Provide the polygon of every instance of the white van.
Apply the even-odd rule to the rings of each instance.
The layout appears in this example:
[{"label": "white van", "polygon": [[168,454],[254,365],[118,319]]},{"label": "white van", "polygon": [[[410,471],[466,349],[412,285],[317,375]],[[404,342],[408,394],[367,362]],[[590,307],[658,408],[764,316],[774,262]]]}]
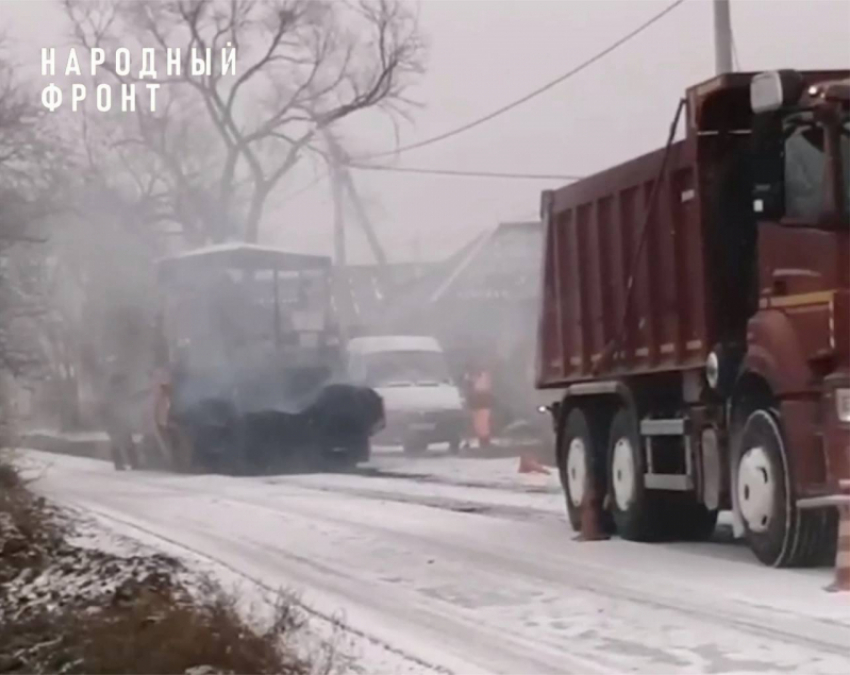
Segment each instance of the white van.
[{"label": "white van", "polygon": [[372,336],[352,339],[348,344],[347,354],[349,375],[354,382],[373,388],[383,399],[387,426],[373,439],[375,443],[401,444],[407,453],[418,453],[426,450],[429,444],[446,442],[454,453],[458,451],[466,422],[466,417],[460,392],[451,379],[442,348],[434,338],[422,336]]}]

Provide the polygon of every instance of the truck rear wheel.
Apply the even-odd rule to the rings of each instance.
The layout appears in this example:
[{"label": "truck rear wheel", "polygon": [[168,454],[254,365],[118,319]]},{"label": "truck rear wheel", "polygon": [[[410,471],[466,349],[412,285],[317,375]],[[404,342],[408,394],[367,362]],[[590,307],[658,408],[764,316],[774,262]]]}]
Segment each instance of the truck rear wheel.
[{"label": "truck rear wheel", "polygon": [[608,459],[609,493],[611,497],[611,510],[618,534],[625,539],[635,541],[650,541],[659,538],[661,524],[659,519],[657,498],[644,487],[645,461],[636,418],[630,410],[622,409],[617,412],[612,421],[608,449]]},{"label": "truck rear wheel", "polygon": [[582,507],[589,487],[594,489],[597,501],[592,506],[600,511],[597,522],[602,520],[602,502],[605,491],[604,478],[604,447],[600,447],[598,440],[592,432],[591,422],[583,410],[575,407],[568,415],[559,441],[558,462],[559,474],[565,495],[567,511],[571,526],[578,532],[581,528]]},{"label": "truck rear wheel", "polygon": [[741,437],[741,445],[737,468],[737,499],[744,526],[745,536],[752,551],[762,563],[776,567],[796,567],[820,564],[827,555],[831,545],[830,514],[825,510],[799,510],[796,506],[796,498],[790,476],[788,457],[777,413],[763,407],[752,412],[745,423]]}]

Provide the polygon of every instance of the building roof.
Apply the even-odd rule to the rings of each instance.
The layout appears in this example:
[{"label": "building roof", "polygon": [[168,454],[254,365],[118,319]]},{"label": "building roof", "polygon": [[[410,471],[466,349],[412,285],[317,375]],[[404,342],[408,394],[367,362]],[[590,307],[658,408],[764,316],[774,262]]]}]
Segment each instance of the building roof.
[{"label": "building roof", "polygon": [[[500,224],[484,236],[472,247],[442,284],[438,287],[429,299],[431,303],[439,302],[454,288],[463,282],[464,278],[473,266],[482,258],[486,251],[493,249],[494,245],[501,237],[517,233],[534,235],[542,240],[542,225],[538,220],[528,222],[510,222]],[[539,260],[523,260],[523,267],[527,266],[532,269],[537,268]]]},{"label": "building roof", "polygon": [[428,336],[398,335],[381,335],[355,338],[349,341],[348,346],[349,351],[361,354],[392,351],[419,351],[438,352],[442,351],[438,342],[435,338]]},{"label": "building roof", "polygon": [[[382,317],[383,325],[395,327],[408,325],[412,319],[420,315],[431,306],[442,301],[459,287],[470,282],[470,272],[484,266],[489,268],[493,264],[488,255],[504,256],[506,250],[498,248],[503,243],[510,248],[509,234],[528,233],[539,239],[542,248],[542,224],[538,222],[507,222],[481,233],[448,259],[434,268],[430,274],[392,298]],[[528,268],[529,273],[538,273],[540,263],[535,257],[529,258],[522,252],[517,252],[522,256],[521,267]],[[504,270],[510,274],[512,268]]]},{"label": "building roof", "polygon": [[287,269],[325,269],[331,267],[331,258],[327,256],[312,255],[295,253],[278,248],[240,242],[228,242],[194,249],[172,256],[162,258],[156,262],[161,269],[171,269],[196,264],[223,264],[241,267],[263,267]]}]

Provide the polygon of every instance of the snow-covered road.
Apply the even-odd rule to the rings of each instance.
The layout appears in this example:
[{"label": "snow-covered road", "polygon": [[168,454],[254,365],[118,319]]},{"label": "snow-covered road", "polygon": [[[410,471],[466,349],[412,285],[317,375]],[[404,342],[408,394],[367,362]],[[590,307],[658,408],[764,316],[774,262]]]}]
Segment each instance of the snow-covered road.
[{"label": "snow-covered road", "polygon": [[380,456],[361,474],[250,478],[114,472],[105,462],[29,451],[25,462],[40,473],[34,487],[55,500],[89,512],[119,531],[222,566],[269,588],[296,588],[307,605],[326,616],[342,612],[350,629],[396,656],[390,671],[427,672],[477,673],[710,672],[773,672],[850,673],[850,598],[824,592],[831,570],[768,570],[757,564],[746,549],[729,543],[643,545],[620,541],[581,543],[572,541],[554,476],[517,476],[515,460],[481,460],[438,457],[413,460],[391,454]]}]

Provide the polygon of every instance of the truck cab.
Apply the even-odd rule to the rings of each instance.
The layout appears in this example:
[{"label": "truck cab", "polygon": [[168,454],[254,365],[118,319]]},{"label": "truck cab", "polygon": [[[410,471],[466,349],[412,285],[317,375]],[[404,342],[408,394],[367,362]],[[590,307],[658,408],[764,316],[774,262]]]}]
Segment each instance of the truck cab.
[{"label": "truck cab", "polygon": [[[731,458],[738,471],[731,476],[736,529],[746,535],[766,563],[795,557],[791,534],[804,535],[818,529],[835,515],[824,509],[850,501],[846,493],[850,472],[850,214],[850,79],[830,78],[811,80],[792,70],[758,74],[751,79],[750,98],[753,115],[752,209],[756,219],[758,306],[746,325],[746,349],[740,364],[723,363],[723,344],[710,356],[712,373],[737,367],[731,407],[740,436]],[[770,453],[772,444],[785,459],[795,502],[791,511],[799,526],[786,528],[784,542],[770,536],[773,503],[780,497]]]}]

